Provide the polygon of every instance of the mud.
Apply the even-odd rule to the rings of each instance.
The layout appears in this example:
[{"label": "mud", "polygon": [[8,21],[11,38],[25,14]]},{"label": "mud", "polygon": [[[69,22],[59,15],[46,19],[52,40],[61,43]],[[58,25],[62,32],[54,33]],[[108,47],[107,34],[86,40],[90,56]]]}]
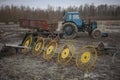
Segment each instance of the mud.
[{"label": "mud", "polygon": [[[14,48],[10,48],[5,52],[1,52],[0,55],[0,80],[120,80],[120,51],[116,52],[116,50],[111,50],[104,52],[100,55],[98,55],[98,59],[97,62],[92,70],[85,72],[81,70],[83,69],[75,67],[75,61],[73,61],[68,65],[64,66],[66,65],[59,64],[57,61],[57,58],[52,59],[54,60],[48,61],[44,59],[43,60],[43,55],[37,56],[38,57],[33,56],[31,52],[27,54],[26,55],[20,52],[16,52]],[[100,39],[92,39],[86,34],[88,33],[79,33],[79,36],[72,40],[67,40],[61,39],[59,43],[59,47],[60,49],[62,45],[66,43],[70,43],[74,44],[75,48],[75,54],[77,54],[80,48],[86,45],[95,45],[102,41],[106,44],[106,46],[119,48],[120,46],[120,31],[118,32],[112,32],[109,30],[108,29],[109,35],[108,37],[104,37]],[[20,32],[18,33],[19,30],[23,30],[17,26],[16,27],[18,28],[15,29],[14,27],[16,26],[12,27],[11,26],[12,33],[15,33],[12,35],[10,35],[3,39],[5,40],[4,43],[14,44],[18,45],[17,44],[21,43],[23,36],[26,31]],[[6,30],[5,33],[6,34],[11,33],[8,28],[2,26],[4,25],[2,25],[1,29]],[[16,30],[17,29],[17,30],[17,34],[16,31]]]}]

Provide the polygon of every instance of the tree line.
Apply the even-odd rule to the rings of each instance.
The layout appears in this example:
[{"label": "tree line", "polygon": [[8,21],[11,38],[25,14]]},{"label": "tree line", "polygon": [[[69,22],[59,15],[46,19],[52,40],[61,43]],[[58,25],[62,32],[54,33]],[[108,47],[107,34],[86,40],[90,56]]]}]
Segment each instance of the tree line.
[{"label": "tree line", "polygon": [[104,4],[96,6],[93,4],[90,5],[86,4],[85,5],[81,5],[77,7],[75,6],[69,6],[68,8],[64,8],[58,7],[55,8],[49,5],[47,9],[35,8],[30,8],[29,6],[25,7],[27,6],[18,6],[20,7],[12,5],[10,6],[1,6],[0,9],[0,22],[6,22],[4,23],[8,24],[8,22],[12,22],[16,23],[20,20],[18,19],[37,19],[46,20],[50,23],[55,23],[63,19],[63,14],[64,16],[65,12],[72,11],[79,11],[80,13],[81,18],[83,19],[90,18],[100,20],[119,20],[120,18],[120,6],[118,5],[110,5]]}]

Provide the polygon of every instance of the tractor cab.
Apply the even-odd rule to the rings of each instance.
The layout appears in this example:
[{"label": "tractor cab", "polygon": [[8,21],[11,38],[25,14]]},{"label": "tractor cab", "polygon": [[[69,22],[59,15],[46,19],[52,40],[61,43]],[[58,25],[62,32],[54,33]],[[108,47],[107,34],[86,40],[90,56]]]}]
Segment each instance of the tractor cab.
[{"label": "tractor cab", "polygon": [[80,17],[80,12],[67,12],[66,14],[65,12],[64,21],[67,22],[71,22],[75,24],[80,28],[82,28],[82,21]]}]

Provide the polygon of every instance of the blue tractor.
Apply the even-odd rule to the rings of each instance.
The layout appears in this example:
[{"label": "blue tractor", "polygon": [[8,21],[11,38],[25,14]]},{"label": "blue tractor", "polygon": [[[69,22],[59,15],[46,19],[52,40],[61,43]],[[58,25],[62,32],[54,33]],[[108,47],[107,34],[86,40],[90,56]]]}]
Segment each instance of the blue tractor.
[{"label": "blue tractor", "polygon": [[85,21],[84,23],[84,19],[83,21],[80,16],[80,12],[66,12],[64,16],[64,21],[62,25],[62,30],[64,34],[63,37],[69,39],[75,38],[76,37],[78,32],[88,32],[89,36],[93,37],[94,38],[100,38],[101,36],[101,31],[97,29],[97,22],[93,21],[92,23],[90,20],[86,23]]}]

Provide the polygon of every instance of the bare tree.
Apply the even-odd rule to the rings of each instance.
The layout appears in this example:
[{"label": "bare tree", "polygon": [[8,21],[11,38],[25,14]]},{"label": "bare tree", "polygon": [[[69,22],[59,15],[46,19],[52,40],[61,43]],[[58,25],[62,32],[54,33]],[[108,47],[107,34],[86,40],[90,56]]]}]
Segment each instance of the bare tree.
[{"label": "bare tree", "polygon": [[94,6],[94,4],[89,5],[87,4],[83,5],[85,6],[81,5],[79,7],[73,6],[69,6],[69,7],[65,9],[60,7],[57,7],[55,8],[49,5],[48,4],[48,8],[44,10],[39,8],[30,8],[29,6],[25,7],[25,6],[18,7],[13,5],[9,6],[1,6],[0,9],[0,22],[6,22],[7,25],[9,23],[7,22],[13,21],[15,24],[19,19],[23,18],[28,19],[42,19],[46,20],[50,23],[55,23],[59,21],[60,20],[62,20],[63,16],[66,13],[64,12],[75,11],[80,11],[81,18],[84,18],[91,17],[95,19],[120,19],[120,6],[118,5],[106,5],[108,4],[102,5]]}]

